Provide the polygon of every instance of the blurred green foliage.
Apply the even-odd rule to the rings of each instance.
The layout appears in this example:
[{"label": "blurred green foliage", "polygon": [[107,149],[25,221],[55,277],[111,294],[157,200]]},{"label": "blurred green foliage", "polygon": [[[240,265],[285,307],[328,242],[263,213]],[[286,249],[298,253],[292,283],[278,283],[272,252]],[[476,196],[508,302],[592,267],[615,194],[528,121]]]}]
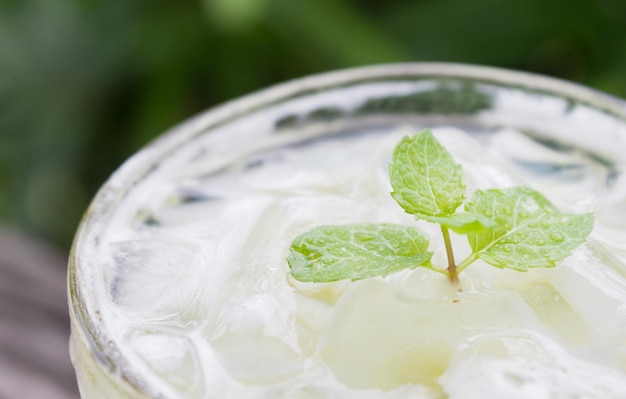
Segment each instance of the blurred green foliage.
[{"label": "blurred green foliage", "polygon": [[139,0],[0,0],[0,223],[15,226],[68,249],[79,218],[95,191],[121,162],[162,131],[196,113],[230,99],[281,81],[327,70],[377,63],[409,61],[445,61],[482,64],[541,73],[580,82],[622,97],[626,95],[626,2],[619,0],[471,0],[207,0],[193,1]]}]

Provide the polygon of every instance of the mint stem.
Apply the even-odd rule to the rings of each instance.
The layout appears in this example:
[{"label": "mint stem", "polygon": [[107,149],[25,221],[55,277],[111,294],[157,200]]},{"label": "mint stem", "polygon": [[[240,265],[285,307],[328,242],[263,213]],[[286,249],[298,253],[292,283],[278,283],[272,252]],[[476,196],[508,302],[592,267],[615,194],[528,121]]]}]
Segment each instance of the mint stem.
[{"label": "mint stem", "polygon": [[470,255],[459,264],[457,268],[457,273],[460,273],[477,259],[477,254],[473,253]]},{"label": "mint stem", "polygon": [[444,240],[448,262],[448,273],[450,281],[453,285],[458,285],[459,283],[457,268],[455,261],[453,252],[448,228],[442,225],[441,224],[441,229]]}]

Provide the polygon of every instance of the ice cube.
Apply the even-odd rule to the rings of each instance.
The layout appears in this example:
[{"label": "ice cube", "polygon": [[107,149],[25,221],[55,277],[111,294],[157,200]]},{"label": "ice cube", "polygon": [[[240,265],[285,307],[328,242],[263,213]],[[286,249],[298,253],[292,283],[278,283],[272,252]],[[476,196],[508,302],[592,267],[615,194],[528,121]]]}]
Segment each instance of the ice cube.
[{"label": "ice cube", "polygon": [[248,384],[270,384],[286,380],[293,377],[303,370],[304,363],[299,354],[295,352],[292,348],[278,337],[265,335],[262,328],[249,328],[251,329],[235,332],[230,331],[216,338],[210,343],[223,368],[237,381]]},{"label": "ice cube", "polygon": [[598,193],[605,192],[609,173],[607,166],[580,151],[565,147],[560,147],[555,143],[540,142],[529,136],[513,130],[506,129],[498,132],[491,140],[490,145],[493,153],[505,163],[508,168],[515,168],[518,174],[529,180],[533,180],[533,187],[544,194],[560,207],[579,212],[588,211],[592,201],[597,197]]},{"label": "ice cube", "polygon": [[405,399],[409,398],[430,399],[443,399],[442,392],[437,392],[424,386],[408,384],[384,393],[379,389],[364,389],[355,390],[340,383],[336,380],[325,366],[310,368],[295,379],[285,383],[268,387],[263,394],[258,396],[267,399],[281,398],[284,399]]},{"label": "ice cube", "polygon": [[302,371],[304,362],[298,346],[295,328],[291,319],[293,315],[291,305],[293,298],[286,302],[279,301],[277,296],[267,292],[259,292],[257,287],[256,292],[245,288],[247,295],[242,292],[237,294],[223,306],[215,325],[208,325],[203,334],[221,365],[233,379],[246,384],[263,384],[276,383],[293,377]]},{"label": "ice cube", "polygon": [[[437,380],[447,369],[450,357],[465,340],[486,332],[530,328],[541,329],[541,324],[520,295],[512,290],[496,290],[480,293],[461,293],[451,299],[448,290],[424,299],[416,298],[410,303],[392,286],[379,279],[357,281],[338,301],[337,308],[320,349],[321,355],[339,381],[354,389],[379,389],[388,391],[406,384],[422,384],[433,389],[438,389]],[[426,287],[431,283],[425,279],[417,281]]]},{"label": "ice cube", "polygon": [[199,359],[193,344],[188,338],[170,331],[163,331],[151,329],[139,329],[131,332],[128,337],[128,343],[133,351],[138,355],[147,366],[173,389],[187,398],[202,398],[205,394],[205,385],[203,380],[202,369]]},{"label": "ice cube", "polygon": [[334,282],[323,283],[307,282],[302,282],[297,280],[288,273],[287,278],[288,283],[299,293],[311,297],[328,304],[334,304],[343,293],[345,289],[349,286],[351,280],[342,280]]},{"label": "ice cube", "polygon": [[487,334],[469,342],[451,359],[449,369],[439,380],[444,390],[450,399],[469,399],[496,398],[519,399],[569,399],[574,398],[597,399],[616,399],[626,397],[626,374],[609,367],[579,360],[566,352],[556,342],[529,332]]},{"label": "ice cube", "polygon": [[200,250],[195,244],[165,237],[142,239],[112,243],[108,248],[112,265],[109,281],[109,291],[112,302],[124,311],[125,315],[132,320],[169,320],[178,324],[190,326],[197,323],[198,315],[203,313],[202,304],[196,300],[201,296],[199,292],[201,285],[198,277],[203,271],[203,262],[199,256]]},{"label": "ice cube", "polygon": [[583,319],[589,325],[599,330],[611,326],[616,322],[626,320],[626,280],[619,274],[606,265],[603,260],[598,256],[587,246],[581,246],[575,250],[571,256],[563,260],[557,268],[544,270],[541,271],[551,283]]},{"label": "ice cube", "polygon": [[322,388],[314,387],[299,387],[286,390],[277,394],[272,394],[271,396],[267,396],[267,399],[334,399],[340,399],[341,397],[337,392],[333,392]]},{"label": "ice cube", "polygon": [[589,341],[590,335],[590,328],[581,317],[570,305],[552,284],[545,280],[536,280],[520,290],[524,298],[534,311],[539,318],[545,325],[549,326],[562,341],[568,344],[582,344]]},{"label": "ice cube", "polygon": [[320,338],[324,333],[331,319],[334,309],[332,305],[325,301],[318,298],[296,293],[295,297],[297,305],[297,310],[295,319],[298,338],[298,343],[302,351],[303,355],[311,358],[315,357]]}]

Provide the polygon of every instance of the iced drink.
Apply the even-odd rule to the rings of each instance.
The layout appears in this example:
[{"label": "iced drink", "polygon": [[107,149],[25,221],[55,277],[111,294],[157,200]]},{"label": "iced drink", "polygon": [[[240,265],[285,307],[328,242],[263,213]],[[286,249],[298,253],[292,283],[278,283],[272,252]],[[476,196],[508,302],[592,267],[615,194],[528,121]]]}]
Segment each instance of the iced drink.
[{"label": "iced drink", "polygon": [[[174,130],[129,160],[100,191],[81,226],[73,252],[70,285],[73,324],[72,353],[83,398],[394,398],[626,398],[626,181],[623,173],[626,149],[626,113],[622,103],[589,90],[543,78],[481,68],[428,64],[388,66],[338,73],[287,84],[236,102],[201,116]],[[467,191],[524,184],[540,191],[564,212],[594,212],[597,221],[588,240],[555,268],[518,273],[477,263],[463,273],[460,290],[439,274],[423,268],[353,282],[301,283],[290,277],[286,257],[292,240],[316,225],[380,222],[414,225],[416,220],[402,211],[391,198],[387,167],[394,147],[402,137],[428,127],[464,167]],[[431,237],[434,263],[445,264],[445,250],[434,225],[417,222]],[[466,237],[452,236],[459,253],[470,252]]]}]

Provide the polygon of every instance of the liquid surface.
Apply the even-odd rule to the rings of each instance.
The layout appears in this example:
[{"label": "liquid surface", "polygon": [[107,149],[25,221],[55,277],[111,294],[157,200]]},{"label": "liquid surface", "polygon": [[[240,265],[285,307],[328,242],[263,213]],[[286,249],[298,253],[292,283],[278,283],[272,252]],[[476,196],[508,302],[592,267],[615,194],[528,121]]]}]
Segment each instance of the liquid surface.
[{"label": "liquid surface", "polygon": [[[500,270],[477,262],[461,274],[462,293],[455,290],[443,276],[428,270],[405,271],[383,278],[322,284],[300,283],[289,278],[285,258],[294,237],[318,225],[369,222],[385,222],[415,225],[430,233],[434,264],[446,265],[444,248],[437,226],[415,221],[391,199],[387,167],[392,150],[402,136],[418,130],[409,126],[392,131],[349,134],[248,154],[217,169],[220,159],[197,157],[192,163],[166,165],[130,194],[108,225],[95,256],[105,259],[106,303],[101,313],[112,336],[133,367],[169,398],[366,398],[626,398],[626,182],[620,168],[578,150],[545,144],[515,131],[482,132],[471,135],[453,128],[435,128],[435,135],[464,167],[468,197],[474,189],[526,184],[542,192],[564,212],[595,212],[595,227],[588,240],[556,268],[519,272]],[[465,237],[453,237],[458,260],[470,252]]]}]

